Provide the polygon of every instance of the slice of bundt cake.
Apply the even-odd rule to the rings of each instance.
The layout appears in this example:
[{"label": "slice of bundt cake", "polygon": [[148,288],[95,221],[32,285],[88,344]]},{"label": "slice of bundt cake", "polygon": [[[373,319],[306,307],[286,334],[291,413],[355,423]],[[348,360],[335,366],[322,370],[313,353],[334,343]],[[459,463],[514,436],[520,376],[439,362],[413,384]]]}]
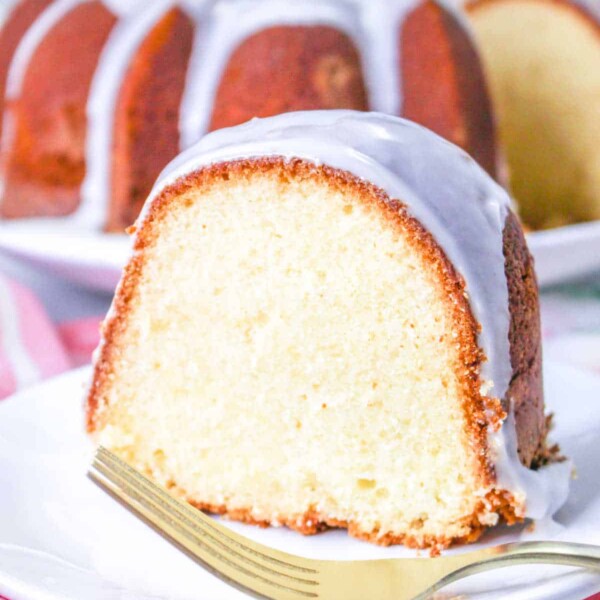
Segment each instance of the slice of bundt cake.
[{"label": "slice of bundt cake", "polygon": [[492,92],[498,111],[500,136],[509,162],[510,184],[525,222],[533,228],[544,228],[600,218],[600,62],[600,8],[598,3],[569,0],[478,0],[469,4],[469,14],[489,77]]},{"label": "slice of bundt cake", "polygon": [[382,544],[399,543],[422,547],[472,540],[501,517],[509,522],[551,511],[544,488],[558,504],[564,499],[564,478],[550,490],[548,479],[555,467],[534,472],[544,452],[545,428],[537,289],[532,265],[519,224],[509,208],[509,198],[466,154],[425,129],[398,118],[348,111],[317,111],[278,116],[210,134],[171,165],[159,181],[136,226],[135,254],[125,271],[104,328],[87,405],[87,424],[97,440],[195,506],[249,522],[286,525],[308,534],[327,526],[347,527],[352,535]]},{"label": "slice of bundt cake", "polygon": [[[120,231],[132,223],[159,172],[178,152],[197,142],[208,131],[241,123],[255,116],[263,117],[290,111],[338,108],[379,111],[404,116],[428,127],[467,150],[489,172],[495,175],[496,157],[493,120],[481,67],[468,33],[456,12],[433,0],[193,0],[54,0],[32,24],[15,50],[14,39],[24,26],[9,19],[0,39],[0,59],[10,62],[8,100],[4,122],[11,124],[2,140],[2,174],[5,184],[0,202],[0,217],[69,216],[82,228]],[[34,0],[20,0],[23,9]]]}]

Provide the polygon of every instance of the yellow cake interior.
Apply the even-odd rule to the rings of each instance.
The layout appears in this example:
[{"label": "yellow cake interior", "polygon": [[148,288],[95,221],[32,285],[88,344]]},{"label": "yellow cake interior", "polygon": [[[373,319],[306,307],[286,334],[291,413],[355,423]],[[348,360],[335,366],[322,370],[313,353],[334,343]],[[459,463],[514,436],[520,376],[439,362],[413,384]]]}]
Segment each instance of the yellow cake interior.
[{"label": "yellow cake interior", "polygon": [[104,385],[94,419],[98,441],[196,505],[245,514],[248,519],[309,529],[314,519],[353,524],[354,534],[411,536],[422,542],[429,536],[460,537],[470,532],[466,524],[477,509],[482,482],[475,449],[469,441],[457,335],[438,273],[400,225],[372,198],[318,178],[248,170],[242,175],[220,178],[180,193],[149,229],[155,240],[145,250],[144,264],[125,319],[113,340],[113,369]]},{"label": "yellow cake interior", "polygon": [[485,0],[473,6],[469,12],[490,82],[493,99],[498,112],[501,141],[506,152],[510,171],[510,183],[525,222],[536,229],[600,218],[600,56],[600,26],[573,4],[560,0]]}]

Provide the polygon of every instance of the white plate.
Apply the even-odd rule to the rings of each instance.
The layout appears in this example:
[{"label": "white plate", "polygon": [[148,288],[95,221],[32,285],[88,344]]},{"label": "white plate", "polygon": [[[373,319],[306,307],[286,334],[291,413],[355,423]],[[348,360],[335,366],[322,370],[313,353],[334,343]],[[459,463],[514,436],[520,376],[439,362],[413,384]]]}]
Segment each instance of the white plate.
[{"label": "white plate", "polygon": [[122,234],[108,234],[100,232],[91,232],[77,227],[63,219],[39,219],[0,221],[0,249],[6,253],[92,289],[112,293],[121,276],[121,270],[129,258],[131,245],[129,236]]},{"label": "white plate", "polygon": [[[130,240],[125,234],[108,234],[77,229],[67,221],[60,219],[33,219],[0,222],[0,249],[9,254],[26,260],[93,289],[112,293],[119,279],[121,270],[130,255]],[[596,271],[600,274],[600,221],[575,225],[527,234],[529,246],[536,260],[536,268],[540,285],[547,286],[583,277]]]},{"label": "white plate", "polygon": [[[82,398],[89,367],[68,374],[0,403],[0,595],[13,600],[95,600],[160,598],[206,600],[232,599],[245,597],[203,570],[118,504],[85,476],[93,448],[83,430]],[[600,435],[600,380],[556,363],[546,370],[548,407],[556,412],[556,436],[566,453],[576,462],[579,476],[573,485],[567,505],[556,515],[556,522],[537,524],[534,532],[503,528],[490,532],[474,547],[520,539],[550,538],[600,544],[600,475],[597,468],[598,442]],[[488,573],[453,586],[454,592],[467,594],[464,598],[545,600],[587,597],[600,588],[600,576],[551,567],[509,570],[510,586],[506,586],[507,572]],[[415,553],[401,547],[381,548],[349,538],[344,531],[332,531],[308,538],[285,529],[262,529],[233,523],[229,525],[256,540],[287,551],[313,557],[342,559],[411,556]]]},{"label": "white plate", "polygon": [[528,245],[535,259],[536,270],[540,285],[548,286],[582,278],[594,273],[600,274],[600,221],[571,225],[543,231],[534,232],[527,235]]}]

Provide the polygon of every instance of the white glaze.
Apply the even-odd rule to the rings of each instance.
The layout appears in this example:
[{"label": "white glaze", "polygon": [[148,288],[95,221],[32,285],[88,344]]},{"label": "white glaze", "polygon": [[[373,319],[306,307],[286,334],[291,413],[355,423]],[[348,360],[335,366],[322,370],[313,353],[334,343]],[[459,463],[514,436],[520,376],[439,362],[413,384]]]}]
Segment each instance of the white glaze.
[{"label": "white glaze", "polygon": [[130,15],[138,15],[146,8],[160,1],[161,0],[153,0],[149,3],[148,0],[101,0],[102,3],[114,14],[118,16],[123,17]]},{"label": "white glaze", "polygon": [[17,0],[6,0],[0,4],[0,27],[4,25],[4,23],[11,15],[13,11],[17,4]]},{"label": "white glaze", "polygon": [[403,102],[401,61],[399,56],[404,22],[408,16],[419,4],[421,0],[356,0],[360,6],[361,20],[366,33],[366,43],[358,44],[364,63],[363,70],[369,94],[369,105],[371,110],[394,115],[401,115]]},{"label": "white glaze", "polygon": [[[154,197],[180,177],[209,164],[249,157],[282,156],[288,159],[299,158],[345,170],[382,188],[392,198],[399,198],[434,237],[458,272],[464,277],[473,314],[482,327],[478,341],[487,358],[481,369],[481,379],[489,388],[489,396],[505,398],[512,374],[508,333],[510,319],[503,249],[503,228],[510,204],[509,196],[464,152],[426,129],[399,118],[379,114],[348,111],[315,111],[286,114],[268,119],[256,119],[242,126],[221,130],[208,135],[169,165],[159,179],[140,216],[140,223],[145,218]],[[498,431],[489,433],[489,445],[496,470],[498,487],[509,490],[521,501],[526,502],[526,516],[543,519],[565,500],[566,485],[563,479],[555,481],[542,470],[535,472],[523,467],[517,455],[517,441],[510,397],[509,417]]]},{"label": "white glaze", "polygon": [[19,312],[13,294],[7,281],[0,275],[0,351],[8,360],[18,389],[28,386],[41,379],[41,373],[35,362],[29,354],[21,334],[19,319]]}]

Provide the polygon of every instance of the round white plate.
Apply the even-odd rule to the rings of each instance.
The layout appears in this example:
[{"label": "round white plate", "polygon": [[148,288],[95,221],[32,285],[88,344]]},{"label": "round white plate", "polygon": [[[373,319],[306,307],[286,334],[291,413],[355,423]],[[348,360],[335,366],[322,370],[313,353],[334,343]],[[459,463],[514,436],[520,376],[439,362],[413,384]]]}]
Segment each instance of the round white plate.
[{"label": "round white plate", "polygon": [[[0,595],[13,600],[77,600],[144,599],[226,600],[245,597],[208,573],[122,507],[85,476],[94,449],[83,430],[82,400],[91,369],[85,367],[0,402]],[[556,516],[556,522],[538,523],[533,532],[520,528],[501,528],[491,531],[474,547],[522,539],[557,539],[600,544],[600,475],[597,467],[598,445],[600,438],[600,379],[555,363],[546,370],[547,406],[556,413],[555,437],[577,466],[578,479],[573,482],[568,502]],[[486,574],[453,585],[453,593],[465,594],[462,598],[549,600],[585,598],[600,588],[600,575],[545,566],[523,568]],[[346,559],[415,556],[413,552],[401,547],[383,548],[349,538],[344,531],[331,531],[308,538],[285,529],[263,529],[232,523],[233,528],[262,543],[294,553],[319,558]]]},{"label": "round white plate", "polygon": [[7,221],[0,221],[0,250],[8,254],[94,290],[113,293],[120,278],[122,268],[126,264],[131,252],[131,238],[124,234],[110,234],[85,230],[75,226],[67,220],[59,219],[41,219],[34,219]]},{"label": "round white plate", "polygon": [[527,237],[529,247],[535,259],[536,270],[540,285],[548,286],[581,278],[594,273],[600,274],[600,221],[578,224],[530,233]]},{"label": "round white plate", "polygon": [[[130,238],[123,234],[109,234],[85,231],[75,227],[66,220],[58,219],[32,219],[0,222],[0,250],[29,262],[43,267],[78,283],[99,291],[113,292],[121,272],[130,254]],[[549,230],[530,233],[527,237],[530,248],[536,260],[536,268],[540,285],[547,286],[583,277],[596,271],[600,274],[600,221],[574,225]]]}]

